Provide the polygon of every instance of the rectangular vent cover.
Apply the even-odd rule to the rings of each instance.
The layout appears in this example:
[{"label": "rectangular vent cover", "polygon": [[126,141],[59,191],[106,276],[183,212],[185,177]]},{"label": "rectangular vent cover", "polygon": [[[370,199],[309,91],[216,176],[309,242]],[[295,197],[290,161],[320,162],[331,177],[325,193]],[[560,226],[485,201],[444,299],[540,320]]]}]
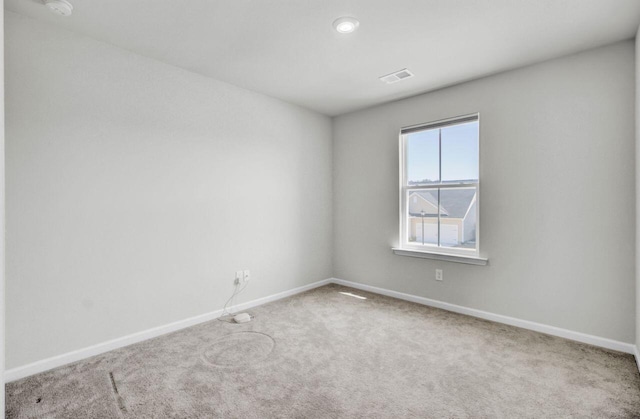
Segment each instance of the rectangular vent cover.
[{"label": "rectangular vent cover", "polygon": [[388,84],[390,84],[409,78],[413,77],[414,75],[412,72],[405,68],[405,69],[400,70],[390,74],[378,78],[382,81]]}]

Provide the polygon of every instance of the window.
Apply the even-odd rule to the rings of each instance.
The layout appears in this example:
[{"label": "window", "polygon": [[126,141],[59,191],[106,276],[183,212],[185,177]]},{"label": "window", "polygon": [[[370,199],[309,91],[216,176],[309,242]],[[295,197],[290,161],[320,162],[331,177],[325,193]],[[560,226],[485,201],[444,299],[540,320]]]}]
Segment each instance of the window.
[{"label": "window", "polygon": [[401,214],[400,231],[401,249],[474,257],[478,255],[479,247],[478,237],[479,217],[478,197],[479,193],[479,118],[477,114],[402,129],[400,137],[400,157],[401,177],[400,200]]}]

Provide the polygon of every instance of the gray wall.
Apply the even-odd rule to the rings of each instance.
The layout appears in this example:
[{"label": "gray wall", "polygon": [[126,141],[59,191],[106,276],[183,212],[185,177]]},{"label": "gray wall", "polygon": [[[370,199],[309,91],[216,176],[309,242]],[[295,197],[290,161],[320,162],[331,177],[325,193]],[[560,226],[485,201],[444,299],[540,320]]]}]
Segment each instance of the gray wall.
[{"label": "gray wall", "polygon": [[232,292],[235,270],[252,269],[253,281],[239,301],[251,300],[331,277],[332,167],[331,120],[325,116],[148,59],[120,49],[7,12],[6,20],[7,238],[7,369],[161,325],[219,309]]},{"label": "gray wall", "polygon": [[[4,238],[5,224],[5,153],[4,100],[4,83],[0,83],[0,186],[0,227],[2,230],[2,240],[0,240],[0,371],[4,371],[5,361],[5,261],[5,242]],[[2,9],[0,12],[0,80],[4,80],[4,8],[0,7]],[[3,374],[0,374],[0,412],[5,412],[5,386]],[[0,6],[2,6],[3,1],[0,1]]]},{"label": "gray wall", "polygon": [[[634,342],[635,329],[634,264],[635,211],[634,148],[634,42],[628,41],[334,118],[334,276],[345,279],[626,342]],[[398,241],[398,131],[402,127],[480,111],[481,186],[480,205],[481,254],[490,258],[489,266],[484,267],[396,256],[390,250]],[[444,268],[444,282],[434,281],[434,269]]]},{"label": "gray wall", "polygon": [[[640,350],[640,259],[640,27],[636,35],[635,52],[636,92],[635,112],[636,130],[636,211],[636,292],[635,294],[636,298],[635,321],[636,323],[635,340],[638,350]],[[640,367],[640,359],[637,359],[638,364]]]}]

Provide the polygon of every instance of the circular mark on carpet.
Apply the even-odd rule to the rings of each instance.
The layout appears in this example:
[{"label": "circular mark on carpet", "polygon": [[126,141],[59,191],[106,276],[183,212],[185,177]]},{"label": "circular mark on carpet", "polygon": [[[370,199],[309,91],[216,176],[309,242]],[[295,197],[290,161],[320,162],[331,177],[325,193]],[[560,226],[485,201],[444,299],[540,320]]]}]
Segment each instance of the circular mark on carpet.
[{"label": "circular mark on carpet", "polygon": [[274,339],[265,334],[257,332],[245,331],[231,334],[213,343],[211,347],[206,350],[203,355],[205,360],[212,365],[226,367],[244,366],[258,363],[266,359],[271,353],[275,347],[275,343]]}]

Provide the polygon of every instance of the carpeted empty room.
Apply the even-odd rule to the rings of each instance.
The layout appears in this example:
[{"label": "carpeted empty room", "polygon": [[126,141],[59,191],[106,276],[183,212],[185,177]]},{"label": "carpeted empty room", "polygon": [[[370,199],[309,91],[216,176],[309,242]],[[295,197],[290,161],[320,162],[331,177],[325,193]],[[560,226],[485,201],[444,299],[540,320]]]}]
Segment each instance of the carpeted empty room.
[{"label": "carpeted empty room", "polygon": [[0,129],[3,240],[0,244],[0,368],[3,372],[0,408],[7,418],[497,418],[640,418],[640,3],[636,0],[441,0],[175,1],[3,0]]},{"label": "carpeted empty room", "polygon": [[329,418],[346,417],[378,418],[395,417],[509,417],[635,417],[640,410],[640,379],[633,356],[555,337],[336,285],[329,285],[250,310],[255,319],[244,324],[214,320],[181,331],[103,354],[74,364],[8,384],[7,417],[33,417],[104,418],[213,417],[263,418],[268,417]]}]

